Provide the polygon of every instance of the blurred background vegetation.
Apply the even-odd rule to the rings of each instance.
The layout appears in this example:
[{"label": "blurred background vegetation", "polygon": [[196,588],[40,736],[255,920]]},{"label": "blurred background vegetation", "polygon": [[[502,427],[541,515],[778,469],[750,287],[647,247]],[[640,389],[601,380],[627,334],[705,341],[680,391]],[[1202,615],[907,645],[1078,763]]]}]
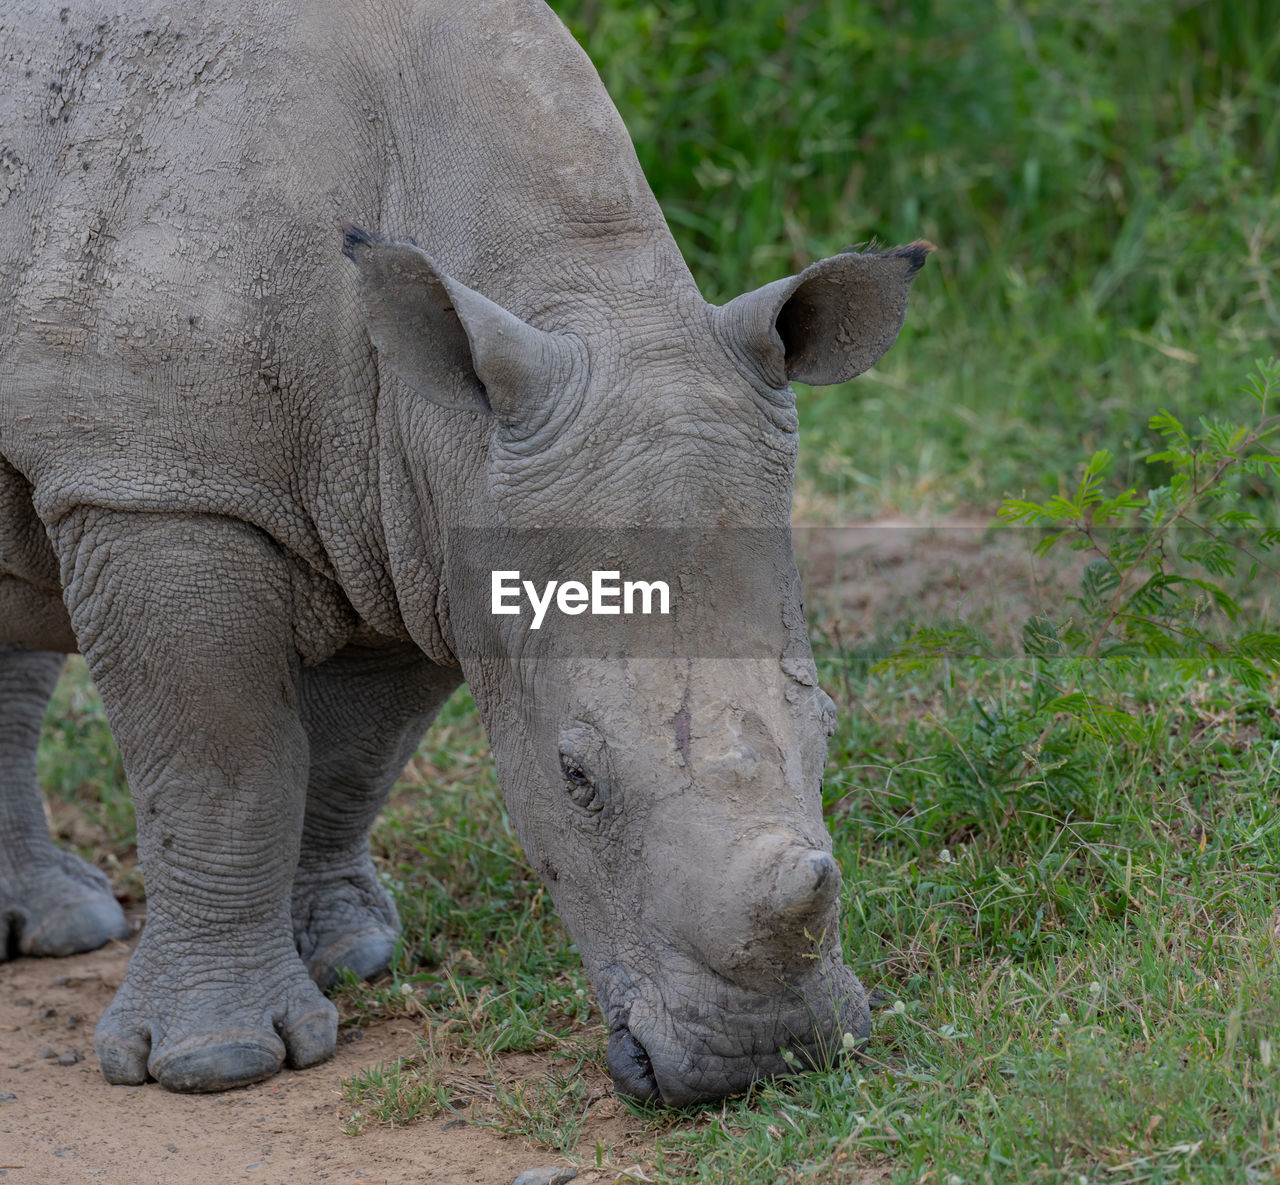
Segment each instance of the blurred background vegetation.
[{"label": "blurred background vegetation", "polygon": [[1254,358],[1275,352],[1280,330],[1280,12],[1274,0],[797,0],[679,0],[661,4],[603,0],[553,0],[553,6],[590,53],[631,132],[647,175],[706,297],[718,303],[854,242],[929,239],[940,249],[917,282],[905,332],[880,367],[853,387],[801,393],[804,478],[844,514],[993,509],[1002,496],[1059,485],[1063,458],[1084,457],[1105,441],[1141,484],[1149,414],[1158,407],[1236,412],[1239,383]]}]

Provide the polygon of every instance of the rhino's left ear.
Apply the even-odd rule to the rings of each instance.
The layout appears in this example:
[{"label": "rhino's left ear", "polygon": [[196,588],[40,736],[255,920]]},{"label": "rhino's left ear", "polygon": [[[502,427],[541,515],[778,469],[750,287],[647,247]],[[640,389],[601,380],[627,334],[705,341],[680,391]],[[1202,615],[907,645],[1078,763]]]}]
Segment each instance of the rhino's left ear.
[{"label": "rhino's left ear", "polygon": [[715,311],[715,325],[722,342],[733,352],[756,366],[772,386],[782,388],[791,380],[818,385],[845,382],[871,367],[893,344],[904,322],[909,284],[934,248],[928,242],[921,240],[885,251],[863,252],[853,249],[814,263],[799,274],[747,293]]}]

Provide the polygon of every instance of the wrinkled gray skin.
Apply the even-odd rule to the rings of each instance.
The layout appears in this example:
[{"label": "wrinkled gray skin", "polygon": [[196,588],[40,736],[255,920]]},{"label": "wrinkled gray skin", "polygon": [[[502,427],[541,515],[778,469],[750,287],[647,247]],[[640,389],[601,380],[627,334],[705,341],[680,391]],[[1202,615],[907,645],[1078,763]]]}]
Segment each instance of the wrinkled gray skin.
[{"label": "wrinkled gray skin", "polygon": [[[717,309],[700,298],[592,66],[548,9],[532,0],[131,4],[16,2],[0,21],[0,649],[0,903],[9,957],[85,951],[126,930],[102,876],[49,843],[32,760],[41,713],[65,652],[82,652],[100,689],[133,789],[149,903],[146,929],[94,1040],[107,1080],[216,1091],[329,1057],[337,1018],[321,991],[344,966],[371,976],[389,963],[398,919],[368,859],[368,830],[396,775],[441,703],[466,678],[481,709],[516,832],[578,943],[610,1024],[609,1063],[620,1091],[677,1105],[733,1092],[869,1030],[865,994],[839,956],[839,881],[819,803],[831,701],[817,688],[787,531],[797,431],[788,381],[839,382],[867,368],[895,339],[925,246],[833,258]],[[723,594],[735,651],[704,620],[692,633],[677,622],[646,652],[643,635],[593,658],[552,614],[533,645],[527,619],[490,615],[488,568],[556,567],[534,528],[760,528],[755,544],[692,575]],[[601,565],[597,556],[566,556],[562,579]],[[623,574],[647,575],[643,530]]]}]

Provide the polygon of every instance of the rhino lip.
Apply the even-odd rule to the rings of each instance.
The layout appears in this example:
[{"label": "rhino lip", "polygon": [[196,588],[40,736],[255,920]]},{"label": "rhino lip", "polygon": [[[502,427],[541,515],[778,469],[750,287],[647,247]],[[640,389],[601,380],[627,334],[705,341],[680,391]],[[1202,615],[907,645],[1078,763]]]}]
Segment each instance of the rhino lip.
[{"label": "rhino lip", "polygon": [[662,1101],[662,1095],[648,1053],[626,1024],[611,1030],[607,1051],[607,1064],[616,1089],[621,1093],[639,1101],[655,1103]]}]

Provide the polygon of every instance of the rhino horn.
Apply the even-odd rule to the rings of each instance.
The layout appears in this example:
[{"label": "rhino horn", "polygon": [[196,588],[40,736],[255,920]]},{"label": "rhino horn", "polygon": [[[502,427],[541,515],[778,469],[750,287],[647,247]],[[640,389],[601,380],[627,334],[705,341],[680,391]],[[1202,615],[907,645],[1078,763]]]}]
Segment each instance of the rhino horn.
[{"label": "rhino horn", "polygon": [[505,428],[529,436],[548,420],[551,410],[580,360],[573,338],[535,328],[491,300],[448,275],[416,243],[393,241],[350,224],[343,226],[344,252],[359,268],[359,291],[368,331],[383,363],[413,390],[432,403],[445,407],[490,412]]},{"label": "rhino horn", "polygon": [[882,251],[861,251],[854,248],[814,263],[801,272],[745,294],[714,311],[714,322],[719,338],[730,352],[756,369],[776,389],[794,380],[817,385],[845,382],[871,367],[894,344],[904,320],[910,283],[934,247],[922,239],[908,245]]}]

